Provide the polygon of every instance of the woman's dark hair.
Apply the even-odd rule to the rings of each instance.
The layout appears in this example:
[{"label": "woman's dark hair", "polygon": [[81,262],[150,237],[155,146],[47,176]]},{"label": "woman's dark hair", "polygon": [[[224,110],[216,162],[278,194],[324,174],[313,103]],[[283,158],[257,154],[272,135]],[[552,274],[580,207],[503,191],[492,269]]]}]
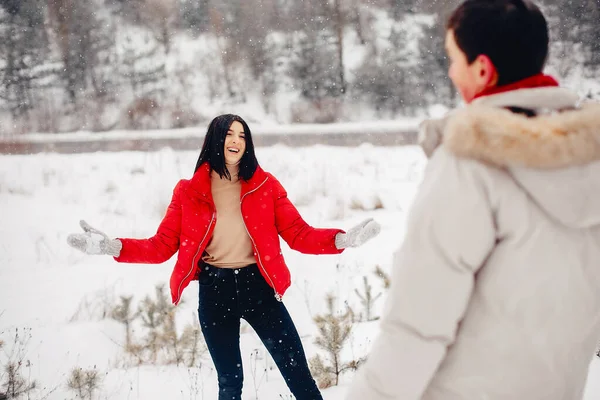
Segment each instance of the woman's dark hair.
[{"label": "woman's dark hair", "polygon": [[528,0],[466,0],[453,12],[448,21],[447,30],[452,30],[457,45],[465,54],[469,63],[473,63],[480,54],[488,56],[496,68],[498,75],[498,85],[506,85],[537,74],[542,72],[548,55],[549,38],[547,21],[538,7]]},{"label": "woman's dark hair", "polygon": [[214,118],[209,125],[199,157],[194,172],[196,172],[204,162],[208,162],[211,169],[218,173],[221,178],[225,177],[231,179],[230,172],[226,169],[224,151],[225,139],[229,129],[234,121],[241,123],[244,129],[246,147],[239,164],[239,178],[247,181],[252,177],[258,166],[258,162],[256,158],[250,129],[245,121],[239,116],[231,114],[224,114]]}]

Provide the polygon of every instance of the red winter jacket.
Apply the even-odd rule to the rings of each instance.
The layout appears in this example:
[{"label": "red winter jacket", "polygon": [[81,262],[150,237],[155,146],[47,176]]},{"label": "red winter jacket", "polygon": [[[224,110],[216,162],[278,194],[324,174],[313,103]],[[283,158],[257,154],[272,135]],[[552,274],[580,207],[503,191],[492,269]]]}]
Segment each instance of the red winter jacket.
[{"label": "red winter jacket", "polygon": [[[251,179],[247,182],[242,180],[240,203],[245,225],[252,242],[255,258],[263,277],[274,290],[276,297],[279,301],[291,282],[290,274],[280,249],[279,234],[292,249],[309,254],[337,254],[344,251],[335,247],[335,234],[344,231],[337,229],[317,229],[308,225],[288,198],[285,190],[275,177],[258,167]],[[156,264],[167,261],[179,250],[176,264],[170,278],[170,286],[173,304],[179,304],[183,290],[196,277],[200,267],[199,262],[205,249],[211,238],[216,222],[216,211],[211,192],[209,164],[205,162],[190,180],[180,180],[173,191],[173,197],[165,215],[154,236],[147,239],[121,239],[122,249],[119,256],[114,259],[119,262]]]}]

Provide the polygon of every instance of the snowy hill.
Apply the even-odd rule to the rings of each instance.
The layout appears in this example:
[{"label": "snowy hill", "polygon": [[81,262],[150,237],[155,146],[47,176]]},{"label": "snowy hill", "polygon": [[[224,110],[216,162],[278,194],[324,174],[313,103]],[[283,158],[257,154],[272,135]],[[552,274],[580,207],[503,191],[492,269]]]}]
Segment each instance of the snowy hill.
[{"label": "snowy hill", "polygon": [[[119,129],[145,130],[202,126],[219,113],[237,113],[252,123],[270,124],[347,122],[402,119],[430,115],[430,108],[438,105],[453,106],[459,101],[446,75],[447,68],[443,46],[443,16],[450,3],[417,1],[387,2],[376,0],[343,2],[250,0],[242,2],[227,0],[217,2],[181,0],[92,0],[88,2],[72,2],[61,8],[62,1],[46,2],[26,0],[21,7],[0,6],[0,31],[15,33],[0,49],[0,136],[37,132],[105,131]],[[548,71],[556,74],[563,84],[586,96],[599,98],[598,72],[589,43],[580,36],[569,42],[558,42],[553,46]],[[553,6],[547,10],[555,31],[563,32],[565,13]]]}]

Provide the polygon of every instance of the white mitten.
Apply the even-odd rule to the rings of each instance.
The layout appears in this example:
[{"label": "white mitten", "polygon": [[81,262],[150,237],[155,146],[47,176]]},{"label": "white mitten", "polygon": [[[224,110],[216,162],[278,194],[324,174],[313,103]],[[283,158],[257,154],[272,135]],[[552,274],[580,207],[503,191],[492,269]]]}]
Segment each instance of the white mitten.
[{"label": "white mitten", "polygon": [[380,233],[381,227],[378,223],[371,218],[370,218],[353,227],[346,233],[338,233],[335,238],[335,244],[338,249],[343,249],[349,247],[356,247],[360,246]]},{"label": "white mitten", "polygon": [[89,255],[104,255],[104,254],[118,257],[122,248],[122,244],[120,240],[116,239],[111,239],[104,233],[92,227],[82,219],[80,225],[84,232],[79,234],[72,234],[68,236],[67,241],[69,245]]}]

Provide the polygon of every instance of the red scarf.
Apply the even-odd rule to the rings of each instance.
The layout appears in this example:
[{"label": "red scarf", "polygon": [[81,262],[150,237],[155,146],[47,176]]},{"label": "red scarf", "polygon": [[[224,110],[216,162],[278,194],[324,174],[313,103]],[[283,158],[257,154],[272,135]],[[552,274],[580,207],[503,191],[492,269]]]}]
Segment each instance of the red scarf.
[{"label": "red scarf", "polygon": [[531,76],[522,80],[505,85],[490,87],[485,89],[474,97],[474,99],[485,96],[521,89],[525,89],[543,87],[555,87],[560,85],[557,80],[551,76],[540,73],[539,74]]}]

